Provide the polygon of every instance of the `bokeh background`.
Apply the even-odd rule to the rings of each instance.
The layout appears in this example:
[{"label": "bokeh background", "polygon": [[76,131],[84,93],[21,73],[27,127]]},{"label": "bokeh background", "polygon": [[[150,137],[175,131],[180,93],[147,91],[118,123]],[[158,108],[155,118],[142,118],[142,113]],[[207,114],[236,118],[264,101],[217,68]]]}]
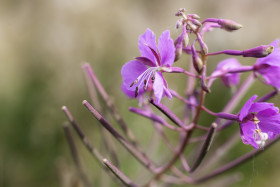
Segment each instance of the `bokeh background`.
[{"label": "bokeh background", "polygon": [[[81,68],[82,62],[89,62],[105,88],[145,148],[149,146],[149,142],[153,135],[151,126],[148,121],[128,112],[128,107],[137,105],[136,101],[127,99],[120,89],[121,82],[120,69],[124,63],[139,55],[138,46],[138,36],[148,28],[152,29],[158,37],[164,30],[169,29],[175,38],[180,32],[175,29],[176,18],[173,14],[180,8],[185,7],[189,13],[196,13],[203,19],[213,17],[231,19],[240,23],[245,27],[237,32],[229,33],[218,30],[208,34],[205,38],[211,52],[224,49],[244,49],[263,44],[268,44],[280,36],[279,13],[280,1],[272,0],[211,0],[207,1],[197,0],[168,0],[50,0],[46,1],[30,0],[0,0],[0,186],[82,186],[71,157],[62,129],[62,125],[66,120],[61,108],[64,104],[68,107],[96,146],[102,150],[104,142],[100,141],[100,129],[97,123],[81,104],[84,99],[89,99]],[[279,186],[280,182],[279,174],[280,154],[279,148],[280,144],[276,144],[262,155],[232,171],[239,173],[239,182],[235,184],[210,182],[206,185],[227,186]],[[99,166],[75,136],[84,170],[93,186],[118,186]],[[121,159],[122,170],[135,181],[143,180],[138,175],[142,168],[122,147],[117,144]],[[221,83],[217,80],[206,104],[214,111],[221,109],[223,105],[230,97],[231,91],[225,91]],[[249,146],[245,146],[239,141],[221,162],[229,161],[246,152],[253,149]],[[170,87],[182,93],[182,88],[185,84],[184,76],[173,75],[168,77]],[[244,97],[243,103],[254,93],[261,95],[272,89],[259,83],[254,83],[253,90]],[[163,99],[164,103],[173,108],[174,112],[180,114],[182,105]],[[217,144],[238,129],[236,124],[217,140]],[[213,66],[209,67],[209,71],[213,69],[218,62],[227,57],[222,55],[211,59]],[[242,64],[251,64],[256,60],[239,58]],[[206,117],[200,122],[206,126],[211,123],[211,119]],[[189,59],[185,56],[178,66],[185,66]],[[160,148],[155,154],[159,156],[163,154],[164,148]],[[279,106],[279,95],[273,101]],[[177,134],[170,134],[176,143]]]}]

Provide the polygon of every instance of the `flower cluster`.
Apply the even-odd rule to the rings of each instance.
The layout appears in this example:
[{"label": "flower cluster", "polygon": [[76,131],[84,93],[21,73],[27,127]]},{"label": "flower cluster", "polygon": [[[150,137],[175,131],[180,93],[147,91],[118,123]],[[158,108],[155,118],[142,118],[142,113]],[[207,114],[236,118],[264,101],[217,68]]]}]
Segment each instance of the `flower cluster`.
[{"label": "flower cluster", "polygon": [[[139,107],[130,107],[129,111],[150,120],[154,130],[161,138],[151,140],[152,149],[148,149],[150,154],[146,154],[130,127],[122,117],[114,104],[88,64],[83,66],[86,77],[93,102],[96,109],[87,101],[83,101],[83,104],[102,126],[141,164],[149,171],[149,180],[136,184],[119,170],[119,153],[115,151],[118,147],[103,134],[104,144],[113,163],[103,156],[93,145],[79,126],[67,107],[62,107],[69,121],[90,153],[114,175],[126,186],[150,186],[155,183],[164,184],[174,184],[191,185],[204,182],[223,173],[228,170],[243,163],[266,149],[280,138],[280,119],[279,108],[272,103],[265,102],[277,95],[280,85],[280,51],[278,39],[268,45],[263,45],[243,50],[236,50],[228,49],[216,52],[211,52],[203,38],[207,33],[216,29],[221,29],[228,32],[232,32],[242,28],[240,24],[232,20],[212,18],[208,18],[201,22],[199,21],[200,17],[196,14],[185,14],[185,9],[180,9],[175,15],[179,17],[175,27],[182,30],[175,40],[171,38],[169,29],[163,32],[157,42],[155,34],[148,28],[140,37],[138,44],[141,55],[123,65],[121,72],[123,79],[122,90],[130,98],[135,98],[139,103]],[[239,125],[241,139],[244,144],[250,145],[256,149],[212,171],[201,177],[201,172],[195,172],[198,167],[206,171],[212,169],[210,161],[206,164],[201,165],[207,154],[217,133],[225,133],[224,129],[234,124]],[[224,85],[223,90],[231,89],[232,96],[221,111],[215,112],[206,107],[205,101],[217,79],[221,79]],[[241,105],[246,93],[255,80],[259,81],[273,88],[273,91],[257,99],[257,95],[252,96],[243,106],[238,114],[233,114],[237,106]],[[168,73],[180,73],[186,76],[187,86],[178,92],[172,89],[175,85],[169,84],[163,76]],[[161,155],[150,153],[161,149],[155,149],[156,145],[160,145],[160,140],[164,140],[165,145],[171,150],[166,155],[172,154],[170,160],[165,160],[160,165],[157,158],[150,158],[150,155]],[[217,160],[224,154],[224,147],[231,145],[235,138],[234,134],[240,133],[235,129],[236,133],[232,132],[227,135],[228,139],[221,148],[217,146],[217,152],[222,153],[209,156],[209,160]],[[183,117],[179,117],[173,111],[163,104],[165,96],[170,99],[176,99],[183,103],[184,108],[176,105],[176,111],[182,110]],[[90,186],[79,167],[76,150],[69,130],[65,125],[65,131],[74,158],[86,186]],[[218,62],[214,71],[209,73],[208,65],[212,63],[211,57],[220,54],[231,56]],[[118,130],[103,116],[98,111],[100,106],[105,106],[118,126]],[[192,147],[193,155],[197,154],[193,163],[189,163],[185,150],[188,145],[195,142],[200,142]],[[179,144],[174,146],[166,132],[163,127],[178,134]],[[232,56],[238,56],[246,58],[256,58],[254,65],[244,65]],[[216,119],[212,122],[206,123],[199,118],[204,111]],[[188,69],[180,67],[180,63],[187,63],[180,57],[189,55]],[[203,136],[197,136],[196,131],[204,131]],[[240,75],[247,78],[241,83]],[[94,96],[96,89],[100,97]],[[102,103],[98,103],[101,97]],[[219,97],[215,100],[220,102]]]},{"label": "flower cluster", "polygon": [[[211,85],[216,78],[220,78],[226,87],[238,86],[240,81],[240,74],[244,72],[251,72],[261,81],[278,89],[280,88],[280,55],[279,40],[276,40],[269,45],[264,45],[240,51],[234,50],[228,50],[212,53],[208,53],[208,48],[206,43],[204,42],[203,37],[206,33],[211,31],[215,28],[219,28],[231,32],[242,28],[242,25],[230,20],[210,18],[205,19],[201,24],[199,21],[199,16],[195,14],[185,14],[185,9],[181,9],[175,14],[181,18],[177,21],[176,28],[182,27],[182,33],[173,41],[170,37],[170,33],[168,30],[163,32],[159,38],[158,45],[156,43],[156,38],[154,33],[148,28],[144,34],[139,37],[139,49],[142,57],[136,57],[135,60],[130,61],[123,65],[121,72],[123,79],[123,83],[122,88],[125,94],[131,98],[141,98],[147,92],[151,93],[150,98],[155,97],[155,104],[159,104],[162,98],[166,96],[171,99],[175,91],[169,89],[166,81],[163,76],[163,72],[183,73],[201,80],[201,90],[208,92]],[[255,148],[260,148],[264,147],[266,139],[273,139],[275,135],[280,133],[278,129],[280,125],[278,118],[278,109],[270,104],[259,102],[253,104],[254,96],[245,104],[240,113],[237,121],[240,123],[240,129],[242,141],[246,144],[250,144]],[[257,58],[256,63],[252,66],[244,66],[235,58],[228,58],[220,62],[213,73],[207,77],[206,70],[206,58],[213,55],[224,54],[236,56],[251,57]],[[179,60],[183,52],[192,56],[193,66],[197,73],[187,71],[179,67],[172,67],[174,61]],[[192,44],[189,44],[189,34],[195,34],[197,38]],[[275,120],[270,123],[267,117],[271,114]],[[200,50],[195,49],[195,42],[199,44]],[[271,108],[261,108],[268,105]],[[202,109],[203,103],[199,103]],[[189,93],[189,98],[193,93]]]}]

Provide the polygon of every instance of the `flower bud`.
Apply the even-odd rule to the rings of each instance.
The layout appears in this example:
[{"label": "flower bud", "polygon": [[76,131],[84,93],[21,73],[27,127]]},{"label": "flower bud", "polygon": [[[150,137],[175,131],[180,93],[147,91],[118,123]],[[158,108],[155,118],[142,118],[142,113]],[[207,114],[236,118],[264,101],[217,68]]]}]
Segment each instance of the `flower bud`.
[{"label": "flower bud", "polygon": [[200,74],[203,68],[203,63],[201,59],[197,54],[194,46],[194,42],[191,47],[192,55],[193,65],[196,71]]},{"label": "flower bud", "polygon": [[196,19],[200,19],[200,17],[196,14],[188,14],[187,17],[189,18]]},{"label": "flower bud", "polygon": [[194,25],[199,26],[203,25],[199,22],[199,21],[195,19],[191,19],[191,21]]},{"label": "flower bud", "polygon": [[182,46],[183,48],[182,43],[178,43],[176,46],[175,51],[175,60],[173,61],[175,61],[179,60],[182,54]]},{"label": "flower bud", "polygon": [[206,44],[203,40],[200,34],[198,33],[197,32],[197,36],[201,49],[201,51],[205,54],[209,53],[208,52],[208,48]]},{"label": "flower bud", "polygon": [[188,34],[184,34],[183,39],[183,46],[186,47],[187,47],[188,43],[189,43],[189,39]]},{"label": "flower bud", "polygon": [[270,45],[262,45],[251,49],[245,50],[242,52],[242,56],[245,57],[251,57],[260,58],[265,57],[271,53],[273,52],[274,47]]},{"label": "flower bud", "polygon": [[189,21],[187,26],[189,26],[190,30],[195,31],[197,28],[197,26],[190,22]]},{"label": "flower bud", "polygon": [[183,20],[181,17],[176,23],[176,29],[180,28],[182,26]]},{"label": "flower bud", "polygon": [[223,19],[219,19],[217,23],[221,26],[221,28],[225,30],[230,32],[233,31],[237,30],[243,27],[242,25],[235,22],[231,20]]},{"label": "flower bud", "polygon": [[179,9],[177,13],[176,12],[175,16],[182,16],[182,14],[187,10],[184,8],[180,8],[182,9]]}]

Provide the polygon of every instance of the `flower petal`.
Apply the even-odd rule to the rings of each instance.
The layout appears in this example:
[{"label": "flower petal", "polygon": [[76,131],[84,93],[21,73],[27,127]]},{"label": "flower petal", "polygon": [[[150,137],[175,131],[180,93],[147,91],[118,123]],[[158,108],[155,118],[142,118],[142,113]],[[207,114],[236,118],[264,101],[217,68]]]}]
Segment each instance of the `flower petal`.
[{"label": "flower petal", "polygon": [[175,56],[175,49],[173,41],[170,37],[170,33],[168,29],[161,34],[161,35],[159,39],[158,46],[159,51],[161,58],[161,66],[166,65],[171,67],[174,62]]},{"label": "flower petal", "polygon": [[[216,74],[222,73],[228,70],[237,68],[241,66],[237,59],[233,58],[229,58],[222,61],[218,64],[216,70],[212,73],[211,77],[212,76]],[[237,85],[239,83],[240,75],[239,73],[231,73],[229,74],[228,74],[221,76],[221,78],[225,86],[230,87],[228,86]]]},{"label": "flower petal", "polygon": [[[258,69],[258,73],[260,73],[264,79],[266,83],[267,84],[272,86],[276,88],[280,88],[280,67],[276,66],[270,66],[266,68],[262,68]],[[280,64],[280,58],[279,60],[279,66]]]},{"label": "flower petal", "polygon": [[254,138],[254,133],[256,128],[254,123],[252,121],[248,121],[250,122],[242,123],[240,124],[240,128],[241,138],[244,144],[251,144],[256,150],[258,147],[258,146],[255,141]]},{"label": "flower petal", "polygon": [[140,84],[139,86],[140,82],[132,86],[131,85],[137,78],[139,76],[145,71],[147,70],[147,67],[142,63],[136,60],[131,60],[133,61],[128,62],[122,66],[121,74],[123,78],[123,84],[127,90],[135,91],[137,85],[138,86],[142,87],[143,85],[143,81],[141,86]]},{"label": "flower petal", "polygon": [[[123,83],[121,87],[121,88],[124,93],[130,98],[135,98],[135,91],[130,90],[129,91]],[[140,97],[144,92],[144,90],[142,89],[140,89],[136,98]]]},{"label": "flower petal", "polygon": [[155,98],[156,98],[156,102],[155,102],[156,104],[160,103],[161,100],[164,95],[164,81],[163,77],[162,77],[160,72],[156,72],[158,73],[155,73],[155,79],[153,87]]},{"label": "flower petal", "polygon": [[241,110],[239,114],[239,120],[241,121],[247,116],[252,105],[254,100],[259,96],[255,95],[251,97],[244,105]]},{"label": "flower petal", "polygon": [[139,36],[139,41],[138,41],[140,53],[141,53],[142,57],[146,57],[147,58],[154,63],[155,66],[156,59],[153,53],[149,47],[150,47],[155,51],[157,51],[156,38],[154,33],[148,28],[145,32],[144,34]]},{"label": "flower petal", "polygon": [[273,110],[276,114],[277,112],[278,114],[279,110],[277,107],[275,107],[273,103],[259,102],[254,103],[252,104],[250,109],[249,109],[248,113],[257,113],[264,110],[269,109]]},{"label": "flower petal", "polygon": [[261,111],[257,114],[257,116],[260,121],[259,126],[262,131],[268,134],[268,138],[270,139],[274,138],[277,134],[280,134],[280,114],[274,110],[268,108],[268,109]]},{"label": "flower petal", "polygon": [[155,66],[154,62],[153,62],[149,59],[145,57],[136,57],[135,59],[138,61],[142,62],[143,64],[147,66],[154,67]]},{"label": "flower petal", "polygon": [[218,64],[216,69],[222,70],[226,70],[235,69],[236,67],[240,67],[241,65],[236,58],[230,58],[226,59],[222,61]]}]

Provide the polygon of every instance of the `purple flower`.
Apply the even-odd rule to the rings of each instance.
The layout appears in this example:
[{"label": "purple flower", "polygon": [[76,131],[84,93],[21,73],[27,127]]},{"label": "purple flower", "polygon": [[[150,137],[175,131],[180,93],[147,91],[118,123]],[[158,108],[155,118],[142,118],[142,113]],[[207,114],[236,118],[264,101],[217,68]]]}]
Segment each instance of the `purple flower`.
[{"label": "purple flower", "polygon": [[273,52],[269,55],[263,58],[259,58],[256,62],[254,66],[255,72],[260,74],[263,78],[264,79],[266,84],[274,86],[274,87],[279,89],[280,87],[280,48],[278,47],[279,45],[279,39],[277,39],[270,44],[270,45],[274,47],[274,48]]},{"label": "purple flower", "polygon": [[[218,74],[226,72],[229,70],[235,69],[239,67],[241,67],[241,65],[238,61],[237,59],[233,58],[229,58],[222,61],[217,65],[216,69],[213,73],[212,76],[215,76],[215,74]],[[221,76],[222,82],[223,82],[225,86],[229,87],[233,85],[237,85],[239,83],[240,75],[239,73],[228,73],[226,74]]]},{"label": "purple flower", "polygon": [[144,34],[139,37],[139,49],[142,57],[138,57],[134,60],[130,61],[123,65],[121,72],[123,78],[123,82],[122,89],[127,96],[132,97],[136,97],[142,94],[146,91],[153,91],[156,99],[156,103],[159,103],[163,96],[167,96],[168,98],[172,98],[172,95],[170,94],[166,80],[162,77],[162,72],[167,71],[166,67],[170,67],[174,63],[175,53],[175,49],[173,41],[170,37],[170,32],[167,30],[163,32],[159,39],[158,44],[158,48],[156,42],[156,38],[153,32],[149,29],[147,29]]},{"label": "purple flower", "polygon": [[255,148],[263,148],[267,139],[273,139],[276,135],[280,133],[280,119],[279,108],[275,107],[273,103],[259,102],[253,102],[257,97],[257,95],[254,95],[247,101],[241,110],[239,114],[239,118],[241,138],[244,144],[251,144]]}]

